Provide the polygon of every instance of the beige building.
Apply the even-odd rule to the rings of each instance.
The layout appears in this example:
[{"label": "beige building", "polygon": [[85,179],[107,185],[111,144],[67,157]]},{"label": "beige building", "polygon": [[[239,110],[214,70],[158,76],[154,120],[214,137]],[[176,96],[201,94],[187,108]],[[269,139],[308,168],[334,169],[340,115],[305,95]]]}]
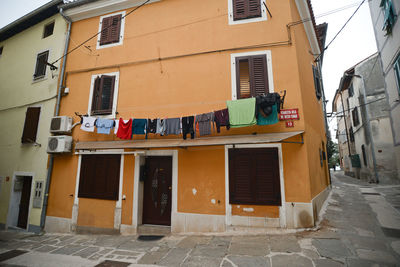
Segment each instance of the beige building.
[{"label": "beige building", "polygon": [[67,25],[62,16],[58,14],[57,6],[63,1],[54,0],[24,16],[0,30],[0,120],[2,124],[0,132],[0,229],[11,228],[25,229],[34,232],[40,232],[43,195],[46,184],[48,157],[46,151],[50,125],[50,118],[54,115],[57,96],[60,68],[60,61],[52,66],[47,65],[46,62],[52,63],[63,55]]}]

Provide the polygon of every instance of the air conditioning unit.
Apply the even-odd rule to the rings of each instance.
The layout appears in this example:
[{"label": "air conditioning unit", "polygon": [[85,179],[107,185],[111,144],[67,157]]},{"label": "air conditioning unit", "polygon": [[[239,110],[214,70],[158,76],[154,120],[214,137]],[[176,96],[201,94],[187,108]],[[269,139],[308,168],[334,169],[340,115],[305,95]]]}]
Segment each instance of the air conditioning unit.
[{"label": "air conditioning unit", "polygon": [[50,132],[56,134],[60,134],[71,133],[72,122],[72,118],[67,116],[56,116],[51,119]]},{"label": "air conditioning unit", "polygon": [[52,136],[48,138],[48,142],[47,153],[64,153],[71,152],[72,144],[72,137],[70,136],[63,135],[59,136]]}]

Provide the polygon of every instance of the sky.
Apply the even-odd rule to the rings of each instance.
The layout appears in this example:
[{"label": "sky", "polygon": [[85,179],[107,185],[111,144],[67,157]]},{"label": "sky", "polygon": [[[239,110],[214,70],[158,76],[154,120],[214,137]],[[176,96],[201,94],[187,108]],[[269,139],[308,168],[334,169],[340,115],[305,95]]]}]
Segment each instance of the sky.
[{"label": "sky", "polygon": [[[340,79],[344,71],[371,55],[377,51],[368,4],[366,0],[363,5],[325,52],[322,71],[324,87],[327,100],[329,100],[326,111],[331,112],[332,106],[332,102],[335,92],[338,87]],[[326,44],[328,44],[356,9],[361,0],[311,0],[316,18],[317,24],[328,22],[328,28]],[[46,3],[50,1],[47,0],[1,0],[2,6],[0,10],[0,29],[13,21]],[[336,126],[336,119],[330,121],[330,128],[332,137],[334,138]],[[328,15],[326,14],[342,8],[346,7],[345,9]]]}]

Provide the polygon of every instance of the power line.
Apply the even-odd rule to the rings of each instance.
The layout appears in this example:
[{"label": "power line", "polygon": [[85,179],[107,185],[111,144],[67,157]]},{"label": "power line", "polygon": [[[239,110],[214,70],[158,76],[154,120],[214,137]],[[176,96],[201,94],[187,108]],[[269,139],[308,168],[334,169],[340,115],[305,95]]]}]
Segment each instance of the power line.
[{"label": "power line", "polygon": [[342,27],[336,34],[330,42],[325,47],[321,53],[315,60],[316,62],[319,58],[324,52],[324,51],[328,49],[328,48],[337,37],[342,31],[346,26],[348,23],[354,16],[358,11],[363,4],[364,4],[365,0],[363,0],[359,5],[357,8],[345,23]]},{"label": "power line", "polygon": [[[107,29],[114,25],[112,24],[109,25],[109,26],[101,30],[83,42],[65,54],[53,62],[52,64],[54,64],[71,53],[79,48],[92,39],[99,35],[102,31]],[[120,21],[135,11],[149,2],[151,0],[147,0],[129,12],[125,15],[120,18],[119,21]]]},{"label": "power line", "polygon": [[332,112],[332,117],[330,118],[334,119],[333,118],[338,116],[339,115],[343,114],[345,111],[349,112],[355,109],[355,108],[364,106],[377,102],[381,100],[386,99],[386,97],[382,97],[382,98],[377,99],[366,103],[355,106],[351,108],[349,108],[339,112],[336,112],[336,113],[334,116]]}]

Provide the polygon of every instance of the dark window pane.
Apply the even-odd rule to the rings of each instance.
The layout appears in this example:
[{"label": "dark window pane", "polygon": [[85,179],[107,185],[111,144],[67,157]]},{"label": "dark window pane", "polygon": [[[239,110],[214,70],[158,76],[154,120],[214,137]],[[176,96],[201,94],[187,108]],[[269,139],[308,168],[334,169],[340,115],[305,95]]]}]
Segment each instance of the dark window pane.
[{"label": "dark window pane", "polygon": [[54,22],[53,22],[49,24],[48,24],[44,27],[43,38],[45,38],[53,34],[54,26]]},{"label": "dark window pane", "polygon": [[44,77],[46,73],[47,62],[48,60],[49,51],[45,51],[45,52],[38,54],[37,58],[35,71],[34,75],[34,79],[38,79]]},{"label": "dark window pane", "polygon": [[40,114],[40,107],[29,107],[26,112],[26,114],[23,132],[21,140],[22,143],[32,143],[36,142],[36,140],[38,125]]}]

